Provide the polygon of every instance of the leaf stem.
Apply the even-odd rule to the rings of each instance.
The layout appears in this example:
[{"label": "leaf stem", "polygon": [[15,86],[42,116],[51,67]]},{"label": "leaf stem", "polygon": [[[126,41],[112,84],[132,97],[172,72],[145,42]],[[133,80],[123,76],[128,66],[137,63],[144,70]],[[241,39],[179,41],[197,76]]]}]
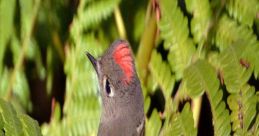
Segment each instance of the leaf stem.
[{"label": "leaf stem", "polygon": [[202,96],[201,96],[197,98],[194,98],[193,101],[192,108],[194,123],[194,127],[197,128],[198,126],[200,114],[202,101]]},{"label": "leaf stem", "polygon": [[136,58],[137,62],[137,67],[142,70],[141,71],[140,76],[144,84],[146,84],[146,80],[148,72],[148,65],[151,57],[152,49],[154,48],[156,37],[157,27],[155,15],[156,14],[152,13],[150,18],[149,21],[148,21],[143,33],[139,46]]},{"label": "leaf stem", "polygon": [[62,62],[63,63],[64,63],[65,57],[64,51],[63,51],[62,47],[62,43],[60,38],[57,32],[58,31],[54,31],[52,34],[52,38],[54,46],[57,51],[60,58]]},{"label": "leaf stem", "polygon": [[125,28],[123,19],[120,11],[119,6],[116,6],[114,10],[114,14],[117,27],[119,34],[122,39],[127,39],[126,29]]}]

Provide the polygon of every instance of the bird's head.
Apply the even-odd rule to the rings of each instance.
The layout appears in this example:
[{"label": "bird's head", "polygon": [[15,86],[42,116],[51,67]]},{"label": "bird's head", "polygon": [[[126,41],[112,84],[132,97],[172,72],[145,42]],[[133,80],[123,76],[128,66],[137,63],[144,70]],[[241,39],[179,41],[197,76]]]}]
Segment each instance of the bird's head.
[{"label": "bird's head", "polygon": [[118,40],[113,42],[107,51],[100,57],[96,59],[88,52],[87,55],[93,66],[97,74],[98,80],[99,80],[100,92],[102,99],[103,107],[106,109],[112,109],[116,111],[116,107],[121,109],[121,106],[129,106],[126,104],[130,103],[132,97],[133,97],[139,93],[142,93],[140,87],[140,83],[136,73],[132,52],[130,46],[128,42],[124,40]]}]

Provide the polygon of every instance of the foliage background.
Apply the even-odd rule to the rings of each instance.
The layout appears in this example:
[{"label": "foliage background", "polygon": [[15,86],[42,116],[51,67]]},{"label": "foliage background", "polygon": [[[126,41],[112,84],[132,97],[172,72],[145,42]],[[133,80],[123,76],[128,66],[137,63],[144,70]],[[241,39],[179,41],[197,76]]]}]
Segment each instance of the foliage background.
[{"label": "foliage background", "polygon": [[57,136],[62,135],[96,135],[99,121],[101,107],[98,91],[96,75],[90,63],[85,56],[85,50],[96,56],[101,55],[116,38],[126,39],[130,42],[135,55],[135,60],[145,99],[146,127],[146,135],[255,135],[259,135],[259,79],[259,0],[251,0],[144,0],[140,1],[136,0],[0,0],[0,93],[2,98],[0,102],[0,120],[1,134],[12,135],[52,135]]}]

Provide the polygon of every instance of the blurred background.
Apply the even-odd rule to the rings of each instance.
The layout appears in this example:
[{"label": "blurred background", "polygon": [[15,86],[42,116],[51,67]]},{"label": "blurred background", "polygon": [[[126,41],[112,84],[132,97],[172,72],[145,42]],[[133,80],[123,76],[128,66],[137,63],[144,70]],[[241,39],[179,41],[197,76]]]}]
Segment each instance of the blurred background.
[{"label": "blurred background", "polygon": [[[0,97],[13,105],[16,112],[27,114],[38,122],[43,135],[63,136],[68,135],[96,135],[101,111],[100,98],[98,94],[97,78],[94,70],[85,55],[86,50],[96,57],[100,56],[114,40],[121,38],[129,41],[134,52],[138,74],[141,80],[143,92],[145,99],[146,127],[146,135],[217,135],[240,134],[259,135],[259,118],[258,114],[259,88],[259,56],[259,0],[254,0],[155,0],[0,0]],[[240,95],[249,93],[249,95]]]}]

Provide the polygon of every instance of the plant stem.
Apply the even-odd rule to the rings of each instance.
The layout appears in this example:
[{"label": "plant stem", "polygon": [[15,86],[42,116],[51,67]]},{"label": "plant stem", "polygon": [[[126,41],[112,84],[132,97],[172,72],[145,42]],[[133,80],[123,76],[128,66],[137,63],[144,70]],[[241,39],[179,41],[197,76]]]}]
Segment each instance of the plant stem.
[{"label": "plant stem", "polygon": [[136,59],[137,61],[137,67],[142,70],[141,71],[140,76],[144,84],[146,84],[147,75],[148,71],[148,66],[151,56],[152,50],[155,44],[156,36],[157,29],[156,18],[154,13],[152,13],[150,18],[144,30],[140,43],[138,50]]},{"label": "plant stem", "polygon": [[54,46],[57,51],[60,58],[62,62],[63,63],[64,63],[65,57],[65,55],[62,47],[62,43],[58,34],[57,31],[54,31],[52,34],[52,38]]},{"label": "plant stem", "polygon": [[194,127],[197,128],[198,126],[200,114],[202,101],[202,96],[201,96],[197,98],[194,98],[193,100],[193,104],[192,108],[194,123]]},{"label": "plant stem", "polygon": [[5,96],[6,101],[7,100],[11,100],[10,99],[12,96],[12,92],[13,84],[15,83],[16,77],[16,76],[18,72],[21,68],[25,55],[26,50],[27,51],[29,44],[30,39],[33,29],[37,15],[40,3],[40,0],[36,0],[33,9],[32,14],[33,12],[32,19],[32,23],[29,31],[26,33],[24,38],[22,42],[22,47],[20,55],[12,73],[10,81],[7,88],[7,92]]},{"label": "plant stem", "polygon": [[117,27],[119,34],[122,39],[127,39],[126,28],[125,30],[124,22],[122,18],[121,12],[120,11],[119,6],[117,6],[114,11],[115,19]]}]

